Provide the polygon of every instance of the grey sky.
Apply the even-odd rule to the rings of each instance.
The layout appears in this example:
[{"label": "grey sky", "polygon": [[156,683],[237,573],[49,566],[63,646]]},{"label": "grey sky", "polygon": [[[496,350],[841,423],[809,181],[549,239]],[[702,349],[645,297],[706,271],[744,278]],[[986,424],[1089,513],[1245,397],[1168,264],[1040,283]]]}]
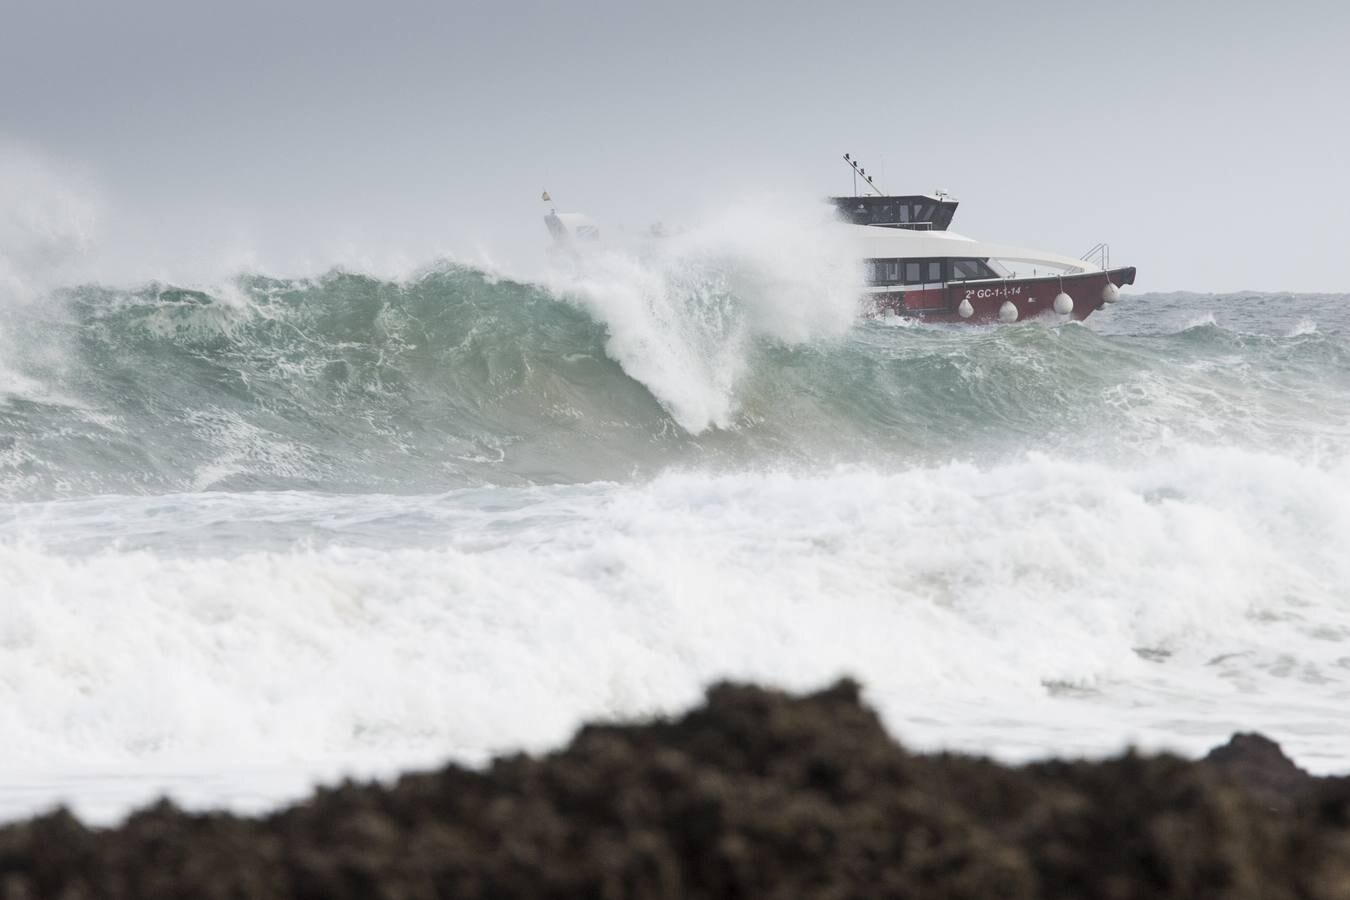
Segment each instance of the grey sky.
[{"label": "grey sky", "polygon": [[103,196],[102,231],[162,261],[179,246],[207,256],[252,247],[263,261],[316,257],[350,244],[419,253],[513,240],[543,243],[539,190],[612,223],[679,222],[717,204],[719,197],[771,191],[817,195],[848,192],[850,181],[839,155],[851,150],[896,194],[946,187],[963,202],[953,228],[978,237],[1076,254],[1099,240],[1111,241],[1114,262],[1139,266],[1141,290],[1349,290],[1344,247],[1350,232],[1350,59],[1350,5],[1339,3],[851,3],[601,3],[259,2],[0,0],[0,140],[16,141],[83,174]]}]

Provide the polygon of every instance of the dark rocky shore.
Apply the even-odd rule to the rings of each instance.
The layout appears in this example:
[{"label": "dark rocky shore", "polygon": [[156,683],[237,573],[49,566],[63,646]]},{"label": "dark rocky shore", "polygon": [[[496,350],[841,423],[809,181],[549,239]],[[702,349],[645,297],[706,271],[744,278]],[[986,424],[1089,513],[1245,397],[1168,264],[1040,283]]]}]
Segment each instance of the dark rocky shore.
[{"label": "dark rocky shore", "polygon": [[1103,762],[1048,762],[1016,768],[962,755],[912,755],[888,737],[851,682],[799,698],[753,687],[722,685],[710,690],[705,705],[676,720],[639,725],[586,727],[566,749],[545,758],[509,757],[481,773],[456,767],[404,777],[392,786],[345,784],[265,818],[186,813],[165,802],[136,813],[118,829],[90,831],[65,811],[0,828],[0,898],[550,898],[1200,898],[1350,898],[1350,778],[1310,778],[1261,736],[1239,736],[1201,761],[1130,754]]}]

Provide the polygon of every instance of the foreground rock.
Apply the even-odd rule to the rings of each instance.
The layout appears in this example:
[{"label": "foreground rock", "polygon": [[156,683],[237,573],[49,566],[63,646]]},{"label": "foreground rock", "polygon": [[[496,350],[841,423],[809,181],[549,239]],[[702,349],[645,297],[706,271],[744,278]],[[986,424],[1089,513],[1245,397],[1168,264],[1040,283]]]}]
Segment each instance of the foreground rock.
[{"label": "foreground rock", "polygon": [[640,726],[587,726],[564,751],[542,759],[505,757],[483,773],[456,768],[405,777],[391,788],[347,784],[263,819],[187,814],[166,803],[141,811],[116,830],[90,831],[64,811],[0,829],[0,898],[569,898],[1261,898],[1350,898],[1350,779],[1313,779],[1293,766],[1271,741],[1244,734],[1202,762],[1130,754],[1103,762],[1050,762],[1017,769],[966,756],[912,756],[889,738],[850,682],[799,699],[752,687],[718,685],[702,707],[677,720]]}]

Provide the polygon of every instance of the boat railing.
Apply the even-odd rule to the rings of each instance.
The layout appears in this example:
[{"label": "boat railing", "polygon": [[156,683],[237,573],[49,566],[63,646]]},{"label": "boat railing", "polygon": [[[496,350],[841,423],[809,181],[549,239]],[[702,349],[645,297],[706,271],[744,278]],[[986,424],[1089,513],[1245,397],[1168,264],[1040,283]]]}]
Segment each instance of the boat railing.
[{"label": "boat railing", "polygon": [[908,230],[932,230],[933,226],[933,222],[875,222],[870,224],[879,227],[897,228]]},{"label": "boat railing", "polygon": [[1085,261],[1096,264],[1100,268],[1105,270],[1110,268],[1110,253],[1109,244],[1102,242],[1095,245],[1079,258]]}]

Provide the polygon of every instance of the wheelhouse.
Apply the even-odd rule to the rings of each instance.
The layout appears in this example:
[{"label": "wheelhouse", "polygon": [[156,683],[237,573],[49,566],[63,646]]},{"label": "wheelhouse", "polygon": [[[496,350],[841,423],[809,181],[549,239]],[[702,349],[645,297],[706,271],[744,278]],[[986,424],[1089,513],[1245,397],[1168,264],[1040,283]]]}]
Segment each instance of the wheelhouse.
[{"label": "wheelhouse", "polygon": [[949,227],[959,202],[941,196],[909,195],[905,196],[870,196],[836,197],[830,198],[840,216],[852,224],[911,230],[924,230],[945,231]]}]

